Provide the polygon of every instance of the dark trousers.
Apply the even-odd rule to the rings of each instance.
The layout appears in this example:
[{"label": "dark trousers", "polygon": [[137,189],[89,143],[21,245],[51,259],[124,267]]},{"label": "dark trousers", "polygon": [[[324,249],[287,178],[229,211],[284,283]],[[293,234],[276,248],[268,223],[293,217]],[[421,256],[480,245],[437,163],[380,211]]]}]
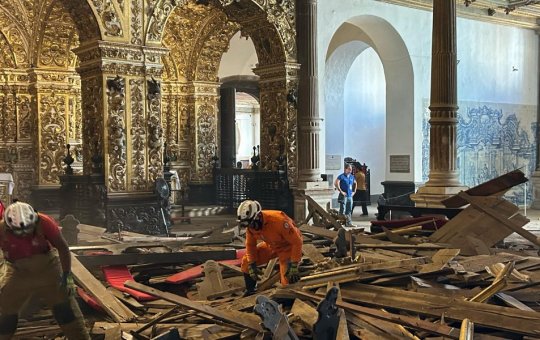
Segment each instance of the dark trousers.
[{"label": "dark trousers", "polygon": [[368,215],[367,206],[367,191],[365,190],[357,190],[356,196],[357,200],[354,201],[352,211],[354,211],[354,207],[358,205],[361,205],[362,209],[362,215]]}]

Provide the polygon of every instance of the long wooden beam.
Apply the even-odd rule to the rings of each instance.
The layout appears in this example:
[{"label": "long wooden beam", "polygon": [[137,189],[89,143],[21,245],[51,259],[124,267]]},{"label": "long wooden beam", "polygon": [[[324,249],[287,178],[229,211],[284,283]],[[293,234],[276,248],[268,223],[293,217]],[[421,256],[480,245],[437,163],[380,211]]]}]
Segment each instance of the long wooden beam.
[{"label": "long wooden beam", "polygon": [[135,289],[139,291],[159,297],[165,300],[210,316],[218,320],[226,322],[243,328],[247,328],[259,332],[263,331],[260,325],[260,319],[254,315],[232,310],[223,311],[183,297],[175,294],[161,291],[133,281],[127,281],[124,286]]},{"label": "long wooden beam", "polygon": [[123,265],[146,264],[152,264],[169,263],[173,264],[196,263],[204,262],[208,260],[230,260],[236,258],[236,251],[232,249],[226,249],[228,250],[198,251],[161,253],[126,253],[111,255],[77,255],[78,260],[87,267],[106,265]]},{"label": "long wooden beam", "polygon": [[[401,315],[397,315],[371,308],[361,306],[341,301],[337,301],[335,305],[348,311],[351,311],[379,319],[421,330],[440,335],[452,339],[459,339],[459,330],[457,329],[440,324],[436,324],[413,317]],[[291,291],[294,295],[316,301],[320,301],[323,297],[297,290]]]},{"label": "long wooden beam", "polygon": [[349,288],[341,291],[344,300],[355,303],[361,303],[386,308],[395,308],[420,314],[437,317],[443,316],[447,319],[461,321],[467,318],[475,324],[495,329],[514,332],[520,334],[539,337],[540,333],[540,312],[523,311],[518,309],[462,300],[438,295],[428,294],[363,284],[354,284]]}]

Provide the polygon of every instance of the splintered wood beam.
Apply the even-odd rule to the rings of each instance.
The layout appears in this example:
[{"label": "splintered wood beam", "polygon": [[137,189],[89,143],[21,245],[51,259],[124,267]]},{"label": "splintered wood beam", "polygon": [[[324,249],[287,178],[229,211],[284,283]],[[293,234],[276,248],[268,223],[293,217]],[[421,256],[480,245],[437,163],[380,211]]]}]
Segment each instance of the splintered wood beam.
[{"label": "splintered wood beam", "polygon": [[474,207],[479,210],[491,216],[499,222],[513,231],[517,233],[534,244],[540,247],[540,237],[538,237],[532,233],[522,228],[530,220],[518,214],[510,217],[511,218],[503,218],[498,211],[482,203],[481,199],[477,199],[473,196],[468,195],[464,192],[460,192],[459,196],[470,203]]},{"label": "splintered wood beam", "polygon": [[[376,309],[361,306],[353,304],[347,302],[337,301],[335,305],[346,310],[358,313],[364,315],[402,325],[408,327],[428,332],[452,339],[459,339],[459,332],[457,329],[440,324],[436,324],[413,317],[398,315],[381,311]],[[297,290],[292,290],[290,291],[293,295],[318,302],[322,300],[323,297]]]},{"label": "splintered wood beam", "polygon": [[77,255],[77,259],[87,267],[107,265],[123,265],[146,264],[153,264],[172,263],[176,264],[195,263],[205,262],[207,260],[231,260],[236,258],[236,251],[233,249],[227,249],[225,250],[173,252],[169,253],[125,253],[110,255]]},{"label": "splintered wood beam", "polygon": [[511,274],[514,268],[514,262],[509,262],[504,268],[503,270],[499,272],[494,280],[491,285],[482,290],[478,294],[473,297],[469,299],[469,301],[480,302],[484,302],[492,296],[501,290],[506,286],[506,281],[507,277]]},{"label": "splintered wood beam", "polygon": [[[512,171],[493,179],[483,183],[475,187],[468,189],[465,193],[472,196],[489,196],[498,194],[502,195],[509,189],[516,185],[527,182],[528,180],[525,175],[521,170],[517,169],[517,170]],[[459,208],[469,203],[468,201],[457,195],[445,199],[441,202],[448,208]]]},{"label": "splintered wood beam", "polygon": [[101,282],[80,263],[73,253],[71,254],[72,268],[72,273],[75,279],[80,286],[97,300],[100,305],[115,322],[126,322],[135,319],[137,316],[117,299],[114,295],[109,292]]},{"label": "splintered wood beam", "polygon": [[325,219],[332,225],[336,228],[338,229],[342,226],[341,225],[335,218],[322,207],[312,198],[308,195],[303,195],[306,199],[308,203],[308,205],[313,209],[311,210],[317,213],[321,216],[321,217]]},{"label": "splintered wood beam", "polygon": [[540,333],[540,312],[523,311],[518,309],[462,300],[445,296],[414,292],[391,288],[360,284],[352,284],[350,288],[342,289],[343,299],[349,302],[366,304],[387,308],[393,308],[439,318],[444,315],[445,319],[460,321],[467,318],[476,324],[490,328],[538,337]]},{"label": "splintered wood beam", "polygon": [[[395,229],[392,229],[391,232],[396,235],[404,235],[418,231],[422,230],[422,225],[418,225],[418,223],[416,223],[410,225]],[[386,238],[387,234],[384,232],[380,233],[374,234],[367,236],[369,237],[377,239],[381,239]]]},{"label": "splintered wood beam", "polygon": [[247,328],[259,332],[263,331],[259,323],[260,319],[254,315],[240,312],[233,310],[229,310],[225,311],[214,308],[195,301],[193,301],[175,294],[161,291],[133,281],[126,281],[125,286],[160,298],[165,300],[210,316],[218,320],[238,326],[242,328]]},{"label": "splintered wood beam", "polygon": [[464,319],[462,322],[460,331],[460,335],[459,340],[473,340],[474,338],[474,323],[473,323],[468,319]]}]

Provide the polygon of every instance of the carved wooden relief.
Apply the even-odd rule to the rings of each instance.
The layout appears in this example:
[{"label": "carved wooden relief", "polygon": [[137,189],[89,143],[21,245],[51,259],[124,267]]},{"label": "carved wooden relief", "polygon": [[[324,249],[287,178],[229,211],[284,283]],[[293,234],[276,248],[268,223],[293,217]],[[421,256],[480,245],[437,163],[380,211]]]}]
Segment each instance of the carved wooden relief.
[{"label": "carved wooden relief", "polygon": [[125,78],[118,77],[107,79],[108,116],[108,178],[108,188],[111,192],[126,191],[126,140],[125,105]]},{"label": "carved wooden relief", "polygon": [[76,59],[75,55],[71,52],[71,48],[78,45],[79,38],[72,19],[69,13],[64,10],[61,3],[55,1],[48,15],[43,18],[44,21],[40,48],[32,58],[38,62],[32,62],[40,66],[66,68],[73,65]]},{"label": "carved wooden relief", "polygon": [[135,191],[145,189],[147,185],[146,176],[146,138],[147,138],[145,125],[144,94],[144,83],[143,79],[130,79],[131,103],[131,127],[130,131],[132,152],[131,150],[131,171],[130,182],[131,188]]},{"label": "carved wooden relief", "polygon": [[148,139],[149,161],[148,172],[149,170],[149,179],[152,185],[158,177],[162,177],[163,164],[162,159],[163,133],[161,119],[161,93],[159,81],[154,80],[152,81],[147,81],[148,103]]},{"label": "carved wooden relief", "polygon": [[82,94],[83,118],[83,138],[85,142],[83,150],[83,166],[84,172],[88,174],[92,173],[92,158],[97,157],[102,159],[104,147],[103,142],[103,112],[102,77],[97,76],[83,79]]},{"label": "carved wooden relief", "polygon": [[218,142],[217,127],[217,97],[203,96],[196,97],[196,125],[195,156],[193,160],[194,170],[191,174],[192,180],[199,183],[208,183],[212,182],[212,157],[216,155]]},{"label": "carved wooden relief", "polygon": [[66,123],[66,111],[67,97],[64,95],[55,95],[54,93],[38,94],[39,102],[39,131],[41,140],[39,145],[40,153],[40,176],[39,180],[41,184],[54,184],[58,183],[58,176],[63,173],[62,164],[62,160],[65,156],[66,134],[67,136]]}]

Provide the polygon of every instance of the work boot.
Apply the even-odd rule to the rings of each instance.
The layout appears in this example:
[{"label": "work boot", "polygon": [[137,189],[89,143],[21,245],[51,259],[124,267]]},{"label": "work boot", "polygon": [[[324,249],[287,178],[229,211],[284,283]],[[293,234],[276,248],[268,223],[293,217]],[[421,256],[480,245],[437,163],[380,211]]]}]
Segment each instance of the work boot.
[{"label": "work boot", "polygon": [[249,274],[245,273],[244,274],[244,278],[246,289],[243,295],[243,297],[246,297],[255,294],[256,290],[256,287],[257,283]]}]

